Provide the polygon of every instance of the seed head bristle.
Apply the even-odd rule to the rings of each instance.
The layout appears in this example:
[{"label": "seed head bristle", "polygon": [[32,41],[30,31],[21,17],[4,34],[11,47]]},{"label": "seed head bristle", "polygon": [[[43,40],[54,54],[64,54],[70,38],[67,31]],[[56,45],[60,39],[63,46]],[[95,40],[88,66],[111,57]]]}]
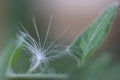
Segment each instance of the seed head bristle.
[{"label": "seed head bristle", "polygon": [[[23,36],[25,36],[25,40],[24,38],[23,41],[24,48],[26,48],[29,52],[30,53],[32,54],[31,63],[30,69],[28,71],[29,73],[33,72],[38,68],[40,67],[41,70],[43,70],[42,64],[45,66],[43,67],[48,67],[49,61],[62,56],[66,54],[67,53],[66,48],[67,47],[61,48],[60,47],[61,45],[72,37],[74,35],[72,35],[63,41],[61,42],[57,45],[55,45],[57,40],[59,40],[68,30],[71,26],[71,25],[64,30],[54,41],[52,41],[50,45],[47,46],[49,47],[46,46],[48,37],[49,36],[50,28],[52,21],[52,17],[53,19],[52,15],[49,22],[48,28],[46,32],[46,35],[44,39],[45,39],[43,45],[41,45],[41,39],[36,23],[35,18],[32,18],[33,25],[35,29],[38,40],[37,42],[29,33],[22,24],[22,23],[19,24],[23,27],[24,31],[21,31],[20,29],[20,34]],[[21,39],[19,36],[17,37],[20,39]],[[52,54],[55,53],[54,55]]]}]

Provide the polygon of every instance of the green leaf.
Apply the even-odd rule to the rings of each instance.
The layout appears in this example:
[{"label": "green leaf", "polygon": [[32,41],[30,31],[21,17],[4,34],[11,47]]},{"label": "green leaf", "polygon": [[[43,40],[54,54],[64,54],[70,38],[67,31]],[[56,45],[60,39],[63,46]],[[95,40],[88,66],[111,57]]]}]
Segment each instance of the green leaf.
[{"label": "green leaf", "polygon": [[[18,41],[17,46],[16,44],[12,42],[7,46],[2,55],[0,58],[0,79],[5,80],[7,80],[7,74],[10,74],[7,72],[11,69],[11,65],[13,65],[18,56],[17,55],[19,55],[18,53],[20,53],[20,51],[22,48],[22,41]],[[16,55],[16,52],[18,54]]]},{"label": "green leaf", "polygon": [[80,59],[81,63],[84,63],[85,60],[88,60],[86,59],[90,57],[89,56],[93,53],[94,50],[95,52],[96,48],[100,46],[101,42],[103,42],[109,31],[112,23],[117,13],[119,4],[116,2],[114,3],[107,8],[95,22],[86,29],[85,30],[83,33],[74,40],[69,49],[70,53],[74,56],[78,58],[76,59]]},{"label": "green leaf", "polygon": [[[11,60],[10,65],[10,70],[11,68],[13,72],[16,73],[24,73],[28,70],[30,65],[29,66],[30,62],[30,55],[25,53],[25,51],[23,51],[23,44],[21,43],[16,49],[13,55],[12,57],[11,55],[11,59],[10,62]],[[22,67],[22,68],[21,69],[21,67]]]},{"label": "green leaf", "polygon": [[8,69],[9,64],[11,57],[11,56],[13,53],[13,51],[15,47],[14,43],[10,43],[12,44],[9,44],[7,48],[5,49],[0,58],[0,79],[3,80],[7,80],[6,74]]}]

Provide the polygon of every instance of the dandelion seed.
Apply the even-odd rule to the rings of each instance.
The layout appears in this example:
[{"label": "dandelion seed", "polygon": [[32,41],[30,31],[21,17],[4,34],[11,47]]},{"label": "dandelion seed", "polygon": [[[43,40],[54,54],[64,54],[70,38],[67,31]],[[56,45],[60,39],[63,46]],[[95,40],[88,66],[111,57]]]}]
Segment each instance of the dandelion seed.
[{"label": "dandelion seed", "polygon": [[[23,36],[25,36],[25,39],[23,39],[23,43],[24,47],[25,48],[32,54],[31,63],[31,65],[28,71],[28,73],[32,73],[32,72],[36,71],[37,68],[39,68],[42,70],[40,71],[45,71],[45,68],[46,70],[49,64],[49,61],[54,59],[57,58],[61,57],[61,56],[65,55],[66,52],[67,54],[66,47],[62,48],[60,48],[63,43],[71,38],[72,36],[69,37],[57,45],[55,45],[57,40],[59,40],[68,30],[71,26],[71,25],[64,30],[55,40],[48,45],[48,47],[46,46],[50,30],[51,22],[52,24],[52,19],[53,17],[51,16],[48,26],[46,33],[46,35],[44,39],[45,39],[43,45],[41,45],[41,40],[40,36],[36,23],[35,18],[32,18],[33,25],[35,29],[38,40],[37,42],[29,33],[25,28],[19,21],[19,23],[23,28],[25,32],[24,32],[20,30],[20,34]],[[19,36],[17,37],[20,39],[21,39]],[[55,53],[54,55],[52,54]]]}]

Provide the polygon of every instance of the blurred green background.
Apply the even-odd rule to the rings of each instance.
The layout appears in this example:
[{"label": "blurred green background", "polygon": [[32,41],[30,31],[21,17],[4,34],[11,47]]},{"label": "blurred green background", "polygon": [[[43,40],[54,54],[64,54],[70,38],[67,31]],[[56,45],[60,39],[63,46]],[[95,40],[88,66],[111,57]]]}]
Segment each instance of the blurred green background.
[{"label": "blurred green background", "polygon": [[[42,41],[44,41],[44,39],[47,28],[49,21],[50,16],[53,15],[53,19],[50,31],[50,41],[52,41],[58,36],[67,28],[69,24],[72,24],[72,26],[69,31],[67,31],[65,35],[57,42],[60,42],[64,40],[62,39],[65,39],[67,35],[71,35],[72,33],[76,32],[73,38],[69,39],[64,45],[66,45],[70,43],[80,32],[84,30],[84,28],[90,25],[100,14],[105,8],[113,2],[116,1],[120,2],[120,0],[0,0],[0,53],[1,53],[10,41],[15,39],[18,32],[17,28],[20,28],[21,30],[21,26],[18,23],[18,21],[20,21],[35,39],[36,37],[35,31],[31,20],[32,15],[36,17],[36,21],[40,34],[42,38]],[[93,57],[97,57],[102,53],[108,53],[108,54],[112,53],[113,59],[116,60],[112,63],[119,62],[120,54],[120,34],[120,12],[119,10],[116,18],[113,24],[109,35],[101,47],[96,51],[97,55],[94,55]],[[107,76],[111,76],[113,74],[107,74],[110,72],[111,73],[112,73],[112,69],[107,67],[106,72],[104,72],[104,69],[100,70],[98,68],[100,67],[93,67],[100,64],[98,63],[102,61],[98,59],[98,60],[91,62],[94,64],[93,65],[89,65],[89,63],[87,67],[85,67],[78,69],[77,68],[71,73],[74,73],[71,80],[74,80],[74,74],[77,80],[77,73],[79,78],[79,74],[83,75],[83,78],[87,78],[84,80],[90,80],[88,79],[92,76],[94,76],[92,80],[99,80],[93,75],[96,74],[96,76],[101,73],[104,73],[109,75]],[[62,73],[73,66],[72,64],[76,64],[75,60],[71,60],[71,58],[70,56],[66,56],[62,58],[64,59],[58,59],[55,61],[53,61],[51,65],[57,70],[59,70],[56,72],[60,72]],[[110,66],[112,65],[113,67],[113,73],[118,74],[117,71],[119,72],[119,66],[113,66],[114,64],[110,64],[108,65]],[[19,63],[18,62],[16,66],[15,64],[15,68],[17,66],[21,71],[21,67]],[[105,56],[105,60],[102,58],[101,58],[104,64],[104,62],[107,58]],[[72,63],[70,64],[65,60],[67,59],[70,62]],[[27,57],[21,54],[23,56],[22,57],[26,58]],[[90,76],[86,77],[87,73]],[[119,76],[118,75],[118,80],[119,80]],[[25,64],[28,62],[24,62]],[[98,69],[96,70],[95,68],[96,68]],[[65,65],[67,66],[62,66]],[[107,72],[108,69],[108,73]],[[83,74],[82,72],[83,70]],[[117,76],[116,79],[117,80]]]}]

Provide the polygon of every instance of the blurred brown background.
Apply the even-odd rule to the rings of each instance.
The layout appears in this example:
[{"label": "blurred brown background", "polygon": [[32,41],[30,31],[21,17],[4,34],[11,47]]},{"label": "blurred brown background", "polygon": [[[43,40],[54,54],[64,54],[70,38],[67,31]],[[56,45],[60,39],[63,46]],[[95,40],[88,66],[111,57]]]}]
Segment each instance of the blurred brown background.
[{"label": "blurred brown background", "polygon": [[[4,48],[6,44],[7,46],[8,41],[15,37],[16,33],[16,22],[18,21],[22,21],[22,23],[29,27],[26,28],[29,29],[30,23],[30,17],[34,14],[37,18],[38,25],[40,25],[44,26],[39,29],[45,28],[46,30],[45,26],[47,26],[49,19],[50,16],[53,15],[52,34],[55,37],[59,35],[66,27],[69,27],[66,25],[72,24],[72,27],[68,33],[65,34],[71,34],[76,31],[76,35],[80,33],[83,29],[91,24],[100,14],[105,8],[113,2],[116,1],[120,2],[120,0],[7,0],[3,1],[1,0],[0,3],[0,51],[1,53]],[[120,30],[120,9],[118,13],[118,14],[112,26],[113,26],[111,30],[110,34],[107,39],[102,46],[98,51],[100,52],[109,51],[113,53],[119,58],[120,56],[118,56],[120,52]],[[71,38],[70,42],[72,40]]]}]

